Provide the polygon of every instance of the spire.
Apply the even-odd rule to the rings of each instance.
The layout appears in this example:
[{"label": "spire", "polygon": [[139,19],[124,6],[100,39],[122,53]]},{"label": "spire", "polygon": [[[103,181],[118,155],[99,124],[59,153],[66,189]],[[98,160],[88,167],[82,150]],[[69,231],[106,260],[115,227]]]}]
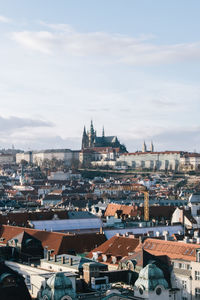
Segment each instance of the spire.
[{"label": "spire", "polygon": [[86,134],[86,127],[84,125],[83,136],[87,135]]},{"label": "spire", "polygon": [[102,133],[102,137],[105,137],[105,134],[104,127],[103,125]]},{"label": "spire", "polygon": [[90,130],[91,135],[95,134],[94,133],[93,121],[91,119],[91,123]]},{"label": "spire", "polygon": [[145,141],[144,142],[142,148],[142,152],[147,152],[147,149]]},{"label": "spire", "polygon": [[151,140],[150,148],[150,152],[154,152],[154,146],[152,141]]},{"label": "spire", "polygon": [[82,138],[82,149],[86,148],[87,147],[87,143],[88,137],[87,135],[85,125],[84,128]]}]

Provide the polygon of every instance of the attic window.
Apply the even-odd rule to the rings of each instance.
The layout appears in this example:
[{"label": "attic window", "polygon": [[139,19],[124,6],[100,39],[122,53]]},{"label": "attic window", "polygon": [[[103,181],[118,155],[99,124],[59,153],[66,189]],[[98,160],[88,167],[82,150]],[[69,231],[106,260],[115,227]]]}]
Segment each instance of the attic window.
[{"label": "attic window", "polygon": [[194,249],[192,249],[189,255],[192,255],[194,253]]},{"label": "attic window", "polygon": [[118,245],[118,248],[122,247],[120,246],[122,245]]}]

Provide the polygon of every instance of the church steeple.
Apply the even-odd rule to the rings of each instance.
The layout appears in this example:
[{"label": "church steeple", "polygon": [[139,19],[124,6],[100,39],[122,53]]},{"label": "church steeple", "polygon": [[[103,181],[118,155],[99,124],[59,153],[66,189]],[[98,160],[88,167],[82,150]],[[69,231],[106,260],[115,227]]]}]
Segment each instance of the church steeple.
[{"label": "church steeple", "polygon": [[82,138],[82,149],[84,149],[88,147],[88,134],[87,136],[85,125],[84,128]]},{"label": "church steeple", "polygon": [[90,132],[91,136],[93,136],[95,132],[94,133],[93,121],[91,119]]},{"label": "church steeple", "polygon": [[91,120],[90,130],[89,137],[89,147],[93,147],[94,145],[96,135],[96,131],[94,130],[93,121]]},{"label": "church steeple", "polygon": [[147,147],[145,141],[144,142],[142,148],[142,152],[147,152]]},{"label": "church steeple", "polygon": [[104,126],[103,125],[102,134],[103,139],[105,136]]},{"label": "church steeple", "polygon": [[152,141],[151,140],[150,148],[150,152],[154,152],[154,146]]}]

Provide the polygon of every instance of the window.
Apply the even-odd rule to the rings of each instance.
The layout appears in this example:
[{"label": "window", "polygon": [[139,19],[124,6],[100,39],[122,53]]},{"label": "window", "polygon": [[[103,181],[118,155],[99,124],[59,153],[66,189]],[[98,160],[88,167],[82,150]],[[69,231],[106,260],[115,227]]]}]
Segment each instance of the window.
[{"label": "window", "polygon": [[195,288],[195,297],[196,299],[200,299],[200,288]]},{"label": "window", "polygon": [[195,280],[200,280],[200,271],[195,271]]},{"label": "window", "polygon": [[182,280],[182,285],[183,289],[187,289],[187,282],[184,280]]},{"label": "window", "polygon": [[188,264],[184,264],[183,262],[182,267],[184,269],[189,269],[189,265]]},{"label": "window", "polygon": [[156,290],[156,294],[159,295],[162,293],[162,290],[159,286]]}]

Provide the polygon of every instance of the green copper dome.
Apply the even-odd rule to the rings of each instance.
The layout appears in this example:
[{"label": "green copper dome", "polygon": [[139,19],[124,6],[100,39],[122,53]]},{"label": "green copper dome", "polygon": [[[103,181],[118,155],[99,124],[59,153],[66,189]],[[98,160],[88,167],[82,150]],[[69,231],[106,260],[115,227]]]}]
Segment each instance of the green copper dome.
[{"label": "green copper dome", "polygon": [[62,273],[57,273],[55,274],[48,279],[47,282],[48,286],[53,289],[70,289],[72,288],[72,284],[71,280]]},{"label": "green copper dome", "polygon": [[47,280],[46,284],[42,289],[42,286],[39,292],[38,293],[38,297],[36,297],[40,300],[72,300],[76,299],[76,294],[74,289],[73,288],[71,280],[65,276],[64,272],[59,272],[54,274]]},{"label": "green copper dome", "polygon": [[135,287],[140,288],[138,287],[144,286],[142,287],[146,290],[154,290],[158,285],[162,285],[166,290],[168,288],[168,284],[164,277],[163,271],[160,269],[154,264],[148,264],[147,266],[140,271],[139,276],[136,282],[135,283]]}]

